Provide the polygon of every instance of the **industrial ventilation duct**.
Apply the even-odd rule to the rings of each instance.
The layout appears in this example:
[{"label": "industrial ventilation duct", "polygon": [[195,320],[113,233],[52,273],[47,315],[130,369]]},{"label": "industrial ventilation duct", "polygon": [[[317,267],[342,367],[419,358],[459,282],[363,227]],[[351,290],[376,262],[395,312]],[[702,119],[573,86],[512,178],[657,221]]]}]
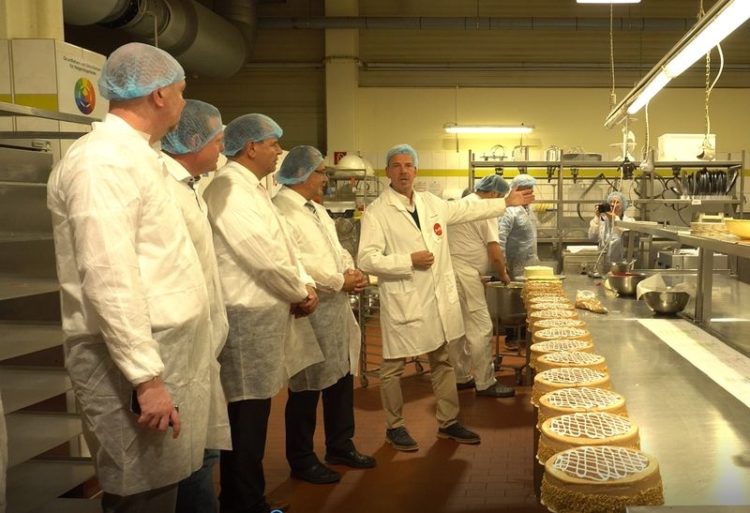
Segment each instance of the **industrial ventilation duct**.
[{"label": "industrial ventilation duct", "polygon": [[245,62],[254,44],[257,20],[254,0],[216,0],[213,12],[194,0],[98,0],[94,2],[87,0],[63,0],[64,22],[73,25],[99,25],[125,31],[137,40],[153,44],[169,52],[181,63],[187,72],[211,78],[227,78],[238,72]]}]

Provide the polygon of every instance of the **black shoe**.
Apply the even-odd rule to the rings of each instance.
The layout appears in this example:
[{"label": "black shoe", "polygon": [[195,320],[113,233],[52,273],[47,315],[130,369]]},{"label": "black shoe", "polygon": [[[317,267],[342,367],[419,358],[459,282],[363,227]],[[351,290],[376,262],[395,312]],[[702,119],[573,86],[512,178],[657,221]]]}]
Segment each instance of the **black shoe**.
[{"label": "black shoe", "polygon": [[350,451],[342,453],[327,453],[325,457],[325,462],[332,464],[338,464],[361,469],[372,468],[376,466],[376,461],[373,457],[361,454],[355,448]]},{"label": "black shoe", "polygon": [[457,422],[445,428],[439,428],[437,436],[440,438],[451,439],[459,443],[468,444],[479,444],[481,441],[479,435],[467,429],[459,423]]},{"label": "black shoe", "polygon": [[456,386],[457,390],[461,390],[474,389],[475,387],[475,381],[476,380],[472,379],[470,381],[463,383],[457,383]]},{"label": "black shoe", "polygon": [[291,476],[294,478],[306,481],[315,484],[328,484],[340,481],[342,475],[320,463],[315,463],[315,464],[305,469],[292,469]]},{"label": "black shoe", "polygon": [[399,427],[386,430],[386,440],[396,449],[400,451],[410,452],[418,450],[418,444],[409,434],[405,427]]},{"label": "black shoe", "polygon": [[476,390],[476,396],[499,398],[509,398],[515,396],[515,389],[508,387],[496,382],[494,385],[484,390]]}]

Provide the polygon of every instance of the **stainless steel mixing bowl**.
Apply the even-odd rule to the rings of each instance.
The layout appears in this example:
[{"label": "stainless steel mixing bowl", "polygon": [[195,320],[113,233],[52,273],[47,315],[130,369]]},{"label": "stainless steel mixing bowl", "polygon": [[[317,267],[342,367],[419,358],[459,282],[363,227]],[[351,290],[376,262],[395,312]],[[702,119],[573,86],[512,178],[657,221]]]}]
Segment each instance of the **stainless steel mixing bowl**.
[{"label": "stainless steel mixing bowl", "polygon": [[617,274],[608,273],[607,279],[612,289],[616,291],[619,295],[628,296],[634,296],[636,293],[637,284],[648,276],[644,273],[628,272],[629,273]]},{"label": "stainless steel mixing bowl", "polygon": [[690,298],[688,292],[674,291],[650,291],[641,296],[652,311],[659,314],[675,314],[681,312],[687,304]]}]

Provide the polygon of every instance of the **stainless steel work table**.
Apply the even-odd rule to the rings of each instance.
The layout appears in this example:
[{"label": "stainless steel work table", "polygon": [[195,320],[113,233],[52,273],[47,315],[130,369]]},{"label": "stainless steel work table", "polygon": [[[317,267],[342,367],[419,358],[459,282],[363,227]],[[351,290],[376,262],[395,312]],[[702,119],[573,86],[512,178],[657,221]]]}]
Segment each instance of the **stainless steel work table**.
[{"label": "stainless steel work table", "polygon": [[[615,296],[601,285],[601,281],[578,275],[569,277],[563,282],[568,296],[574,298],[577,289],[594,290],[611,313],[605,315],[577,310],[591,331],[596,351],[607,359],[613,389],[624,396],[630,417],[640,428],[642,449],[656,457],[659,462],[664,485],[665,502],[666,506],[737,505],[750,505],[750,409],[690,363],[638,321],[655,318],[643,301]],[[740,284],[747,298],[750,286]],[[733,305],[739,310],[739,304],[728,301],[726,307]],[[722,276],[715,285],[731,279]]]}]

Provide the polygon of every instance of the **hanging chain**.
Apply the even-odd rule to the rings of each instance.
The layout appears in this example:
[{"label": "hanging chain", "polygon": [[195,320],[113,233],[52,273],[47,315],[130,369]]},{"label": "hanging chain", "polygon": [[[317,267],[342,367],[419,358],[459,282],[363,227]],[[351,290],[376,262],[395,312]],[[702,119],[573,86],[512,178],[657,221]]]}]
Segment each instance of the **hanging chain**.
[{"label": "hanging chain", "polygon": [[611,79],[611,83],[612,85],[610,95],[610,110],[615,107],[616,103],[615,82],[614,57],[614,46],[613,23],[613,3],[610,3],[610,28],[609,32],[610,40],[610,57]]}]

